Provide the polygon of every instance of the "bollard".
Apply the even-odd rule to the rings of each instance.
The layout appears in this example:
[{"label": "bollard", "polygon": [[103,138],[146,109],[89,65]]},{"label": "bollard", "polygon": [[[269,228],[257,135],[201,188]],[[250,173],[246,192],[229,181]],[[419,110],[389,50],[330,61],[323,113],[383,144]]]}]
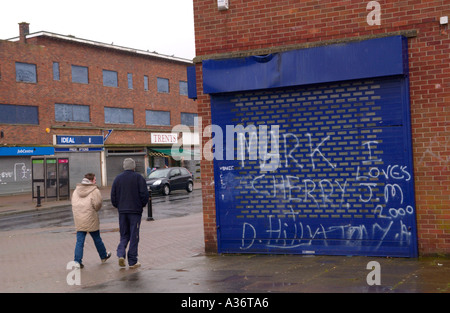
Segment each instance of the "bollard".
[{"label": "bollard", "polygon": [[151,190],[150,193],[148,203],[148,214],[147,221],[152,221],[155,219],[152,216],[152,203]]},{"label": "bollard", "polygon": [[36,207],[41,207],[41,199],[40,190],[40,186],[37,186],[37,203]]}]

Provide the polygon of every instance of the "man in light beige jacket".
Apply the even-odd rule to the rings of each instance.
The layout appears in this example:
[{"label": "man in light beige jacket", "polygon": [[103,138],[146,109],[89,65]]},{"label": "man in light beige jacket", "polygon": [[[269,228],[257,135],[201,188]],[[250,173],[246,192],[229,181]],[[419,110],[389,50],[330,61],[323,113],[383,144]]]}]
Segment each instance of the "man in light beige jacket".
[{"label": "man in light beige jacket", "polygon": [[100,225],[98,213],[102,205],[102,196],[96,184],[95,174],[87,173],[81,183],[77,185],[72,197],[72,208],[75,226],[77,231],[77,240],[75,248],[75,253],[74,260],[80,268],[84,267],[82,262],[85,238],[88,232],[90,233],[100,257],[101,261],[104,262],[111,256],[111,253],[107,251],[101,238],[99,229]]}]

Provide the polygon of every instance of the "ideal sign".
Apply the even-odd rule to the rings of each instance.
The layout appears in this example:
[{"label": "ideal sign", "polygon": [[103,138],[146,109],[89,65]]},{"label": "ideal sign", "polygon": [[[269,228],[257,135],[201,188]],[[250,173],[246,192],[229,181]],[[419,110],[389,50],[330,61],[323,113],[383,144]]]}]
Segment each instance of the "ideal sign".
[{"label": "ideal sign", "polygon": [[103,145],[104,141],[103,140],[103,136],[80,136],[60,135],[56,135],[56,145]]},{"label": "ideal sign", "polygon": [[172,133],[151,133],[151,143],[154,144],[173,144],[178,142],[178,134]]}]

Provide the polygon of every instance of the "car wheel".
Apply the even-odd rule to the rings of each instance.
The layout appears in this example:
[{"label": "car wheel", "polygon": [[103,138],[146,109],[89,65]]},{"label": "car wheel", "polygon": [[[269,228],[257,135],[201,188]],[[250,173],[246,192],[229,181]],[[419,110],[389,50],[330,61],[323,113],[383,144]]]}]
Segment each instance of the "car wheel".
[{"label": "car wheel", "polygon": [[168,186],[167,184],[163,186],[162,190],[162,194],[165,195],[169,195],[170,191],[170,189],[169,184]]},{"label": "car wheel", "polygon": [[186,188],[187,192],[192,192],[193,190],[193,183],[192,182],[188,182],[187,187]]}]

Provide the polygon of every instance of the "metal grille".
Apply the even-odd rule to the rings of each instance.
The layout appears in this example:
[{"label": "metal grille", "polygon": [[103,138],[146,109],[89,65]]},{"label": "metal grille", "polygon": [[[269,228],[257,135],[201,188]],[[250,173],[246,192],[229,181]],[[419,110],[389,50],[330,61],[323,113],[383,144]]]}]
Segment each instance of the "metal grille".
[{"label": "metal grille", "polygon": [[[215,159],[216,203],[220,252],[250,252],[383,255],[412,256],[415,252],[415,214],[410,142],[407,99],[405,95],[404,80],[398,79],[357,81],[298,88],[263,91],[212,97],[212,123],[223,127],[223,160]],[[225,131],[228,125],[233,125],[234,133]],[[233,146],[230,146],[230,133],[233,137]],[[239,131],[237,125],[243,125]]]}]

